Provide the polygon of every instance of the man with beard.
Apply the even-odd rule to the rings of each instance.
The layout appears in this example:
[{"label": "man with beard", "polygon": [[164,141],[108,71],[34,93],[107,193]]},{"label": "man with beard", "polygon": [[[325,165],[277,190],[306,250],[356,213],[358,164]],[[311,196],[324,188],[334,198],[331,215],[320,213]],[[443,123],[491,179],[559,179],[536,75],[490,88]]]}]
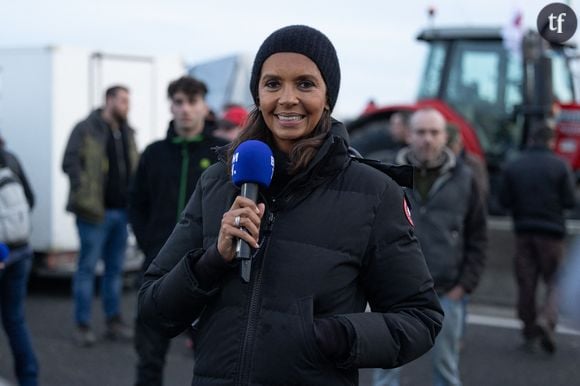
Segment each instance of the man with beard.
[{"label": "man with beard", "polygon": [[[461,386],[459,375],[459,359],[465,303],[463,298],[476,288],[484,268],[487,233],[484,199],[471,170],[463,162],[458,162],[453,152],[446,146],[448,138],[445,118],[436,109],[426,108],[417,111],[411,116],[409,147],[402,149],[397,155],[397,163],[412,165],[415,169],[413,190],[408,195],[411,205],[416,232],[445,314],[442,330],[436,339],[433,349],[433,385]],[[374,386],[399,386],[399,371],[376,369],[374,376]]]},{"label": "man with beard", "polygon": [[129,108],[129,90],[121,85],[108,88],[105,95],[105,106],[94,111],[84,120],[75,126],[70,136],[64,155],[62,167],[70,180],[70,192],[67,210],[75,214],[80,241],[80,247],[76,270],[73,280],[74,314],[76,326],[74,337],[78,344],[85,347],[92,346],[97,340],[91,326],[91,306],[95,277],[95,267],[99,259],[103,260],[105,268],[101,284],[101,294],[107,327],[105,337],[112,340],[132,340],[132,331],[122,320],[120,312],[120,301],[122,285],[122,272],[127,240],[127,213],[128,185],[132,174],[137,164],[138,158],[133,129],[128,126],[127,119]]},{"label": "man with beard", "polygon": [[[184,76],[170,83],[167,91],[172,119],[169,125],[166,138],[149,145],[142,154],[130,191],[129,202],[129,220],[134,232],[139,246],[146,256],[143,268],[145,272],[171,233],[196,186],[197,181],[206,168],[217,161],[217,154],[213,148],[217,146],[226,145],[225,141],[213,136],[214,123],[207,119],[208,109],[205,99],[207,89],[204,83],[188,76]],[[138,315],[135,330],[135,346],[138,356],[136,386],[159,386],[163,384],[163,369],[170,340],[160,332],[150,327]]]}]

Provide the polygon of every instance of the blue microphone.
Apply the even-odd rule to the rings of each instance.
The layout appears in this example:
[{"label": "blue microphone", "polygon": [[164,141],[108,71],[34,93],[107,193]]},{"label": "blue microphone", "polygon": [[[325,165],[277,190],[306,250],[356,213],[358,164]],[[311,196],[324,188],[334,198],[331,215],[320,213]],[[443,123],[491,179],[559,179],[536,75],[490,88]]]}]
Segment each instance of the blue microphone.
[{"label": "blue microphone", "polygon": [[8,247],[5,243],[0,242],[0,262],[4,262],[8,259],[10,251]]},{"label": "blue microphone", "polygon": [[[241,143],[235,150],[232,160],[232,168],[231,173],[233,183],[241,189],[240,195],[249,199],[256,203],[258,198],[259,186],[266,188],[270,186],[274,171],[274,158],[271,150],[268,145],[263,142],[256,140],[249,140]],[[249,282],[251,270],[251,249],[247,242],[239,238],[236,247],[236,258],[241,260],[241,277],[245,282]]]}]

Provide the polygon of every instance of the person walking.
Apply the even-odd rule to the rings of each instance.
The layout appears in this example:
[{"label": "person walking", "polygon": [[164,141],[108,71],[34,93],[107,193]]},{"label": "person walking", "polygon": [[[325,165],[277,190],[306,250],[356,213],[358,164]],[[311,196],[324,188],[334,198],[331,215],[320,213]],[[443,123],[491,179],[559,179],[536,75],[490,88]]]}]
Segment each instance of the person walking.
[{"label": "person walking", "polygon": [[[18,159],[14,154],[5,149],[4,139],[0,138],[0,221],[2,229],[0,239],[0,281],[0,313],[4,330],[7,336],[14,361],[14,370],[20,386],[34,386],[38,384],[39,365],[32,343],[25,316],[25,302],[29,275],[32,265],[33,253],[29,244],[30,228],[28,213],[34,206],[34,194],[23,168]],[[14,234],[15,228],[21,228],[18,224],[23,220],[22,227],[25,232],[20,235]],[[14,214],[18,215],[18,220],[10,216]],[[10,208],[3,207],[8,203],[12,204]]]},{"label": "person walking", "polygon": [[[523,324],[522,332],[525,350],[534,351],[538,342],[547,353],[554,353],[556,349],[555,330],[557,323],[557,302],[555,291],[557,273],[563,260],[564,239],[566,232],[564,210],[573,208],[575,204],[574,178],[569,166],[552,152],[554,135],[552,128],[546,124],[541,124],[531,129],[528,148],[516,159],[509,162],[503,170],[500,194],[500,203],[511,211],[516,237],[516,249],[514,263],[514,270],[518,288],[517,313]],[[536,302],[537,285],[541,277],[545,285],[545,301],[541,307],[537,307]]]}]

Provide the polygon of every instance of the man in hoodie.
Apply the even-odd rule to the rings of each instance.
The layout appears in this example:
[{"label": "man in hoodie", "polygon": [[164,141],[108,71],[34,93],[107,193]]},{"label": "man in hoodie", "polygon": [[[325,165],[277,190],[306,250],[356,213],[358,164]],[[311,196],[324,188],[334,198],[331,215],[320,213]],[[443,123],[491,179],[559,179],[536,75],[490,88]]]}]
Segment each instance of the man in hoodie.
[{"label": "man in hoodie", "polygon": [[91,307],[95,277],[95,268],[99,258],[103,260],[105,269],[101,285],[102,299],[107,325],[105,337],[114,340],[132,340],[132,331],[122,320],[120,312],[120,301],[122,285],[122,275],[127,239],[127,201],[129,181],[138,161],[133,129],[128,126],[127,119],[129,108],[129,90],[122,86],[113,86],[106,90],[104,107],[93,111],[88,118],[77,124],[71,133],[65,152],[62,165],[63,170],[70,178],[70,192],[67,209],[76,215],[76,220],[80,241],[80,247],[77,266],[73,281],[74,312],[76,325],[75,338],[78,344],[85,347],[94,345],[96,338],[91,327]]},{"label": "man in hoodie", "polygon": [[[196,185],[197,181],[206,168],[217,161],[217,154],[211,149],[227,142],[213,136],[214,124],[206,119],[208,107],[205,101],[207,90],[205,84],[191,77],[185,76],[170,83],[168,90],[172,120],[169,124],[166,138],[149,145],[142,154],[130,191],[129,210],[129,220],[140,248],[145,253],[144,273],[173,230]],[[169,345],[169,339],[147,325],[137,316],[135,346],[138,356],[136,386],[162,385],[165,358]]]}]

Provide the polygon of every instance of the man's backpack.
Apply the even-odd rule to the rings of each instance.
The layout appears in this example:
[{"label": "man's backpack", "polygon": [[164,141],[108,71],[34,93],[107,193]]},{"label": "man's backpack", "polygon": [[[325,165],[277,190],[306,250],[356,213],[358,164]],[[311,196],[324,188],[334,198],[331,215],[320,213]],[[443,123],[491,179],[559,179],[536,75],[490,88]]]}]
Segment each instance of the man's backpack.
[{"label": "man's backpack", "polygon": [[4,165],[0,164],[0,241],[9,245],[27,242],[29,238],[31,229],[30,212],[30,208],[22,185],[19,178],[13,172],[10,168]]}]

